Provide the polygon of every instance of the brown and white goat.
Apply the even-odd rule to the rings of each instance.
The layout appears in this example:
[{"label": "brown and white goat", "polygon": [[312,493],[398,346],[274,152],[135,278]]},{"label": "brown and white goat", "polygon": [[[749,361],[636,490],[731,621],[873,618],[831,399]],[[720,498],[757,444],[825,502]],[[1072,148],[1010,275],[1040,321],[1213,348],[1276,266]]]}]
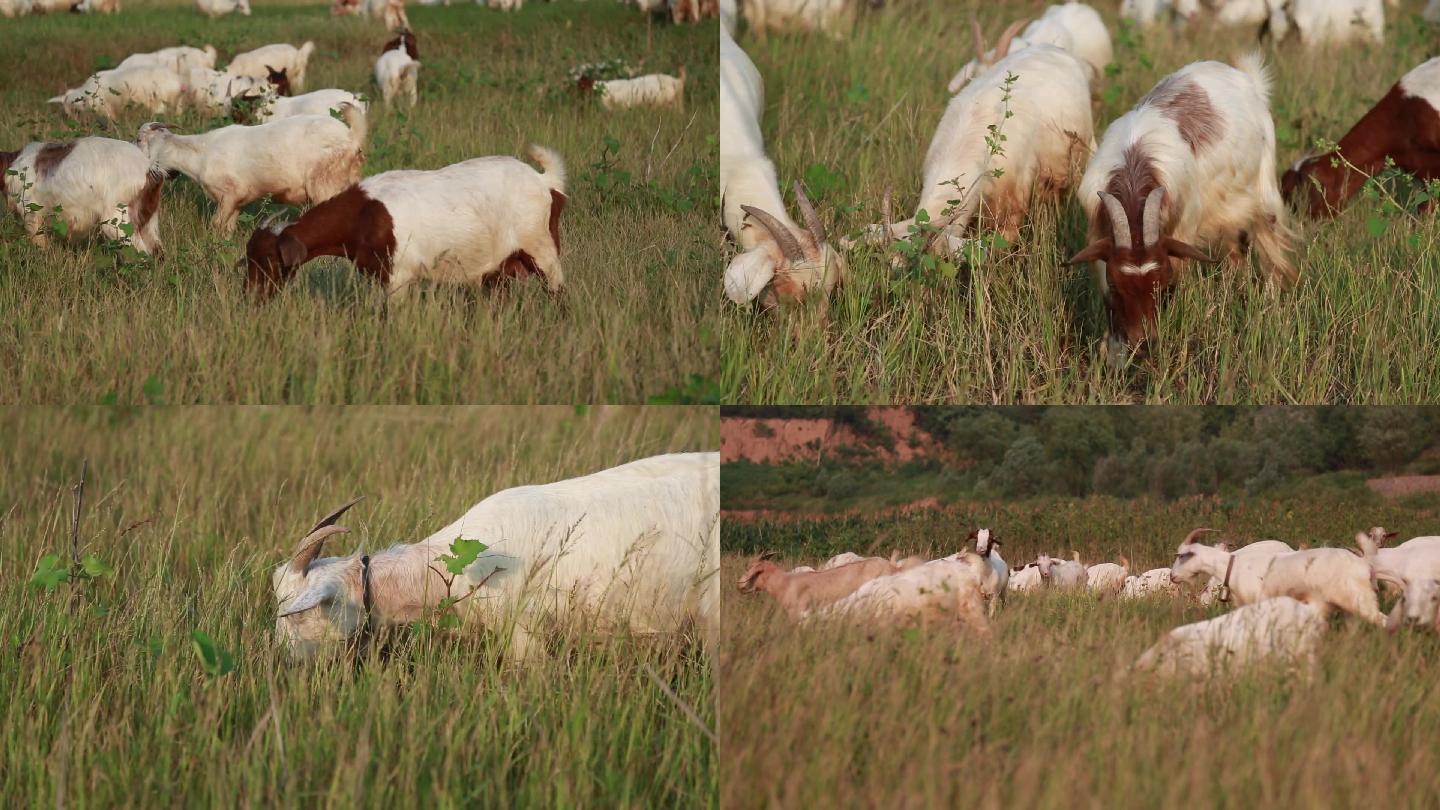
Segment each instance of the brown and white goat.
[{"label": "brown and white goat", "polygon": [[772,553],[765,553],[753,560],[737,584],[740,591],[747,593],[758,590],[767,592],[792,619],[799,620],[813,610],[827,606],[848,596],[870,580],[895,574],[900,570],[896,564],[881,558],[868,558],[826,570],[800,573],[786,572],[771,560]]},{"label": "brown and white goat", "polygon": [[1275,134],[1268,106],[1269,79],[1259,54],[1249,54],[1234,67],[1217,62],[1196,62],[1163,79],[1136,107],[1110,125],[1080,184],[1080,198],[1089,218],[1089,245],[1071,258],[1070,263],[1094,262],[1097,278],[1111,313],[1112,345],[1122,357],[1125,346],[1136,351],[1155,328],[1160,296],[1175,283],[1178,268],[1183,260],[1207,261],[1201,246],[1223,245],[1232,264],[1243,263],[1245,245],[1254,242],[1273,279],[1291,282],[1297,275],[1287,255],[1289,238],[1285,207],[1275,177]]},{"label": "brown and white goat", "polygon": [[1387,158],[1392,159],[1397,167],[1423,180],[1440,178],[1440,57],[1429,60],[1404,75],[1374,107],[1338,142],[1336,150],[1318,155],[1307,156],[1298,161],[1284,175],[1281,188],[1285,197],[1317,218],[1331,218],[1360,190],[1367,178],[1383,169]]}]

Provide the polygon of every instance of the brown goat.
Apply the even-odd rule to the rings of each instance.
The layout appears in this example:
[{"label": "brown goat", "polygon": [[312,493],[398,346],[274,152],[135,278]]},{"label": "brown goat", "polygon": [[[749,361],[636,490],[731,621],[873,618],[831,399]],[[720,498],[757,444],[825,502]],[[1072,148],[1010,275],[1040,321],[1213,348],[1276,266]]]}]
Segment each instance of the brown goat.
[{"label": "brown goat", "polygon": [[792,619],[799,620],[810,610],[828,605],[845,597],[870,580],[896,573],[900,569],[888,560],[872,558],[822,571],[799,573],[786,572],[768,558],[772,555],[767,553],[759,556],[752,562],[737,584],[742,592],[764,591],[770,594]]}]

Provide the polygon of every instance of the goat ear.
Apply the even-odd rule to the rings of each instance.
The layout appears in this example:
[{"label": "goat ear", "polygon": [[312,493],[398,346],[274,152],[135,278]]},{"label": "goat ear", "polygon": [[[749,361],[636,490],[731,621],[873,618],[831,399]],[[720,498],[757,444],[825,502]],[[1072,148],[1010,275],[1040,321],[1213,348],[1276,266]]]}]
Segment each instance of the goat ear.
[{"label": "goat ear", "polygon": [[1205,263],[1215,263],[1216,260],[1211,258],[1196,247],[1176,239],[1167,237],[1163,241],[1164,249],[1168,254]]},{"label": "goat ear", "polygon": [[281,235],[277,245],[283,264],[287,267],[295,267],[305,262],[308,258],[308,250],[300,240],[287,232]]},{"label": "goat ear", "polygon": [[280,619],[315,608],[332,599],[338,591],[338,582],[332,579],[327,579],[326,581],[305,589],[285,606],[279,614]]},{"label": "goat ear", "polygon": [[778,552],[774,550],[767,550],[758,555],[757,560],[768,560],[778,556]]},{"label": "goat ear", "polygon": [[1111,239],[1105,238],[1092,243],[1063,263],[1072,266],[1099,260],[1109,253],[1113,245]]}]

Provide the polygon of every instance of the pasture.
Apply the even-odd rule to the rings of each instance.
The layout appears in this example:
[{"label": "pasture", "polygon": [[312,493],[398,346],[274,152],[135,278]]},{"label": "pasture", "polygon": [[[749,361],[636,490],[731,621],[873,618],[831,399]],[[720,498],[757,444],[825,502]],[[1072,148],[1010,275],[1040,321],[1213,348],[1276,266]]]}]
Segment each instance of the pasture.
[{"label": "pasture", "polygon": [[727,808],[808,805],[816,795],[840,796],[842,806],[1030,808],[1429,806],[1440,792],[1440,761],[1430,731],[1440,719],[1431,673],[1440,662],[1440,643],[1433,634],[1403,631],[1393,636],[1357,620],[1334,617],[1311,676],[1277,665],[1200,680],[1163,680],[1125,672],[1145,649],[1173,627],[1218,615],[1220,611],[1162,597],[1131,601],[1059,593],[1011,594],[994,621],[990,640],[947,629],[870,632],[841,624],[795,627],[764,593],[738,595],[733,586],[756,550],[778,549],[782,568],[824,560],[837,551],[950,554],[973,527],[993,526],[1011,565],[1076,548],[1087,563],[1130,556],[1133,571],[1168,565],[1186,530],[1215,525],[1236,541],[1270,538],[1343,545],[1357,528],[1379,521],[1407,536],[1432,532],[1440,513],[1432,496],[1385,504],[1358,493],[1326,503],[1303,498],[1195,498],[1172,502],[1056,499],[1002,503],[963,503],[946,512],[724,525],[722,575],[727,591],[719,695],[725,751],[720,771]]},{"label": "pasture", "polygon": [[[269,576],[319,516],[355,494],[367,496],[343,521],[352,529],[331,550],[332,554],[420,540],[495,490],[583,474],[652,454],[713,448],[719,440],[711,408],[434,408],[352,407],[305,410],[226,408],[11,408],[0,414],[0,435],[9,451],[0,463],[0,566],[9,584],[0,597],[0,689],[8,696],[0,710],[0,804],[7,806],[163,806],[712,807],[719,803],[712,667],[697,636],[650,639],[596,633],[579,623],[544,636],[545,654],[521,668],[507,663],[482,631],[442,632],[443,621],[427,619],[394,639],[387,658],[322,659],[312,666],[290,664],[273,639],[276,609]],[[51,552],[69,566],[72,486],[89,460],[79,541],[96,579],[78,584],[26,585]]]},{"label": "pasture", "polygon": [[[1014,246],[985,240],[966,261],[890,264],[892,252],[874,246],[849,253],[849,285],[835,295],[826,314],[813,304],[774,314],[729,307],[723,319],[721,388],[727,401],[764,403],[1111,402],[1416,402],[1440,395],[1440,367],[1415,348],[1435,342],[1440,322],[1439,228],[1405,181],[1390,178],[1374,186],[1331,223],[1296,215],[1298,286],[1282,290],[1268,289],[1255,262],[1238,273],[1218,267],[1187,268],[1162,311],[1149,355],[1127,366],[1111,365],[1106,354],[1107,310],[1089,269],[1061,264],[1085,245],[1086,217],[1072,194],[1033,209]],[[792,216],[797,214],[790,185],[803,180],[832,234],[852,234],[881,219],[881,197],[893,189],[895,220],[909,217],[916,205],[924,156],[947,102],[949,78],[972,56],[969,15],[975,9],[991,43],[1011,20],[1037,16],[1044,4],[1011,0],[959,4],[917,0],[862,13],[842,42],[819,35],[740,32],[738,39],[765,79],[766,105],[762,130]],[[1422,23],[1420,0],[1401,0],[1400,9],[1387,9],[1386,44],[1306,50],[1293,39],[1261,47],[1274,78],[1271,103],[1282,169],[1322,140],[1336,141],[1407,71],[1434,55],[1435,30]],[[1186,30],[1121,26],[1115,0],[1096,2],[1115,43],[1115,61],[1093,89],[1096,138],[1164,76],[1195,60],[1232,60],[1257,44],[1255,32],[1200,23]]]},{"label": "pasture", "polygon": [[[249,205],[233,238],[224,238],[209,225],[215,206],[189,178],[170,180],[163,189],[160,229],[166,256],[154,262],[98,242],[35,248],[10,210],[0,219],[0,400],[30,402],[192,403],[197,402],[429,403],[714,401],[719,314],[715,307],[716,105],[716,24],[647,26],[645,14],[612,1],[535,3],[511,14],[469,4],[408,8],[421,59],[418,108],[386,110],[373,83],[373,62],[390,36],[378,21],[331,16],[327,5],[280,0],[256,3],[253,16],[207,20],[182,0],[136,1],[117,15],[54,15],[1,21],[0,148],[17,149],[28,141],[96,134],[132,141],[140,124],[160,117],[189,134],[229,122],[192,113],[152,116],[132,110],[109,129],[91,122],[71,124],[46,100],[129,55],[181,43],[218,48],[221,67],[236,53],[271,43],[315,41],[305,89],[342,88],[371,97],[365,175],[401,168],[437,168],[472,157],[500,154],[524,159],[526,145],[536,142],[558,151],[567,164],[569,202],[561,221],[561,258],[568,290],[554,301],[532,277],[494,293],[436,284],[388,307],[380,287],[338,258],[308,263],[279,298],[259,306],[246,296],[237,264],[252,229],[280,207],[266,202]],[[684,106],[609,112],[571,90],[571,67],[621,58],[642,73],[689,70]]]}]

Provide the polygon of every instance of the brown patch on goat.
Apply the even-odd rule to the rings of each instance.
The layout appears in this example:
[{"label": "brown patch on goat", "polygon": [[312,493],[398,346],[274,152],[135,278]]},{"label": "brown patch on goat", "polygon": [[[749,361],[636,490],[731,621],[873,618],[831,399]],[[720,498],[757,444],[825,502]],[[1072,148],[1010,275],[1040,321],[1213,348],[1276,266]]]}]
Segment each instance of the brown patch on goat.
[{"label": "brown patch on goat", "polygon": [[1205,90],[1191,80],[1172,75],[1165,78],[1140,102],[1142,106],[1147,104],[1156,107],[1161,113],[1175,122],[1182,137],[1190,147],[1193,154],[1197,154],[1204,148],[1218,141],[1224,134],[1224,125]]},{"label": "brown patch on goat", "polygon": [[37,179],[47,179],[70,154],[76,146],[75,141],[56,143],[47,143],[39,149],[35,159],[35,168]]},{"label": "brown patch on goat", "polygon": [[0,188],[3,188],[4,180],[14,162],[19,156],[19,150],[12,152],[0,152]]},{"label": "brown patch on goat", "polygon": [[165,174],[160,172],[151,172],[147,174],[146,182],[139,194],[128,204],[128,211],[135,236],[140,233],[159,209],[161,198],[161,191],[165,178]]},{"label": "brown patch on goat", "polygon": [[268,83],[273,87],[278,95],[288,97],[292,96],[292,91],[288,76],[288,68],[283,68],[278,71],[268,66],[265,66],[268,73],[267,78]]},{"label": "brown patch on goat", "polygon": [[561,247],[560,233],[559,228],[560,218],[568,201],[568,196],[561,192],[552,188],[551,192],[552,202],[549,218],[549,230],[557,255],[559,254]]},{"label": "brown patch on goat", "polygon": [[419,60],[418,48],[415,36],[411,31],[401,31],[397,36],[386,44],[382,49],[382,54],[391,50],[398,50],[403,49],[411,59]]},{"label": "brown patch on goat", "polygon": [[361,272],[373,277],[383,286],[388,284],[395,246],[394,223],[391,214],[382,202],[370,198],[360,186],[356,185],[309,210],[300,219],[277,234],[266,228],[255,230],[247,246],[247,289],[258,293],[263,300],[285,284],[300,265],[318,256],[336,256],[349,259]]},{"label": "brown patch on goat", "polygon": [[1312,217],[1324,219],[1333,216],[1363,185],[1367,176],[1383,170],[1387,157],[1394,159],[1396,166],[1422,180],[1440,179],[1440,113],[1424,99],[1406,94],[1398,81],[1384,97],[1361,118],[1337,144],[1338,150],[1305,159],[1299,167],[1285,171],[1281,186],[1282,194],[1293,203],[1307,208]]}]

